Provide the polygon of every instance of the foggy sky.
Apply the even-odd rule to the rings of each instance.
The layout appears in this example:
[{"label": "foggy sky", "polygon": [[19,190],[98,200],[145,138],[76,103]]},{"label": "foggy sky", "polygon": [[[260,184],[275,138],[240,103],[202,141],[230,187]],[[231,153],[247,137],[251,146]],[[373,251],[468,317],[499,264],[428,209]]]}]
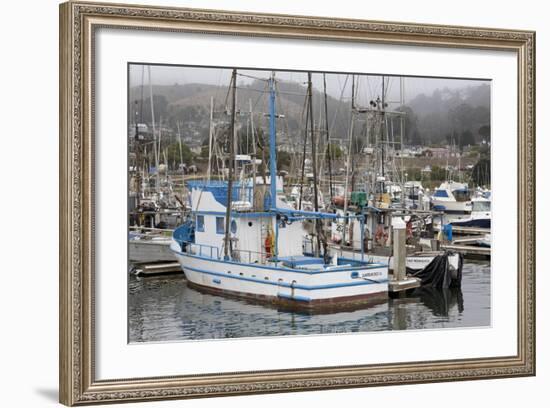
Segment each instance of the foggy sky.
[{"label": "foggy sky", "polygon": [[[168,85],[192,83],[200,83],[223,86],[229,86],[231,74],[231,69],[197,67],[165,66],[153,65],[151,69],[151,82],[155,85]],[[457,79],[418,77],[402,77],[405,103],[422,93],[429,96],[437,89],[459,89],[471,86],[477,86],[483,83],[490,84],[488,80]],[[359,81],[357,100],[359,105],[365,106],[371,100],[381,96],[381,76],[368,74],[354,77]],[[326,74],[327,93],[337,99],[343,98],[348,100],[351,96],[351,75],[343,74]],[[390,104],[395,106],[399,105],[400,97],[400,77],[385,77],[387,99]],[[141,65],[130,65],[130,87],[149,84],[148,68]],[[272,71],[252,70],[238,70],[239,75],[237,81],[238,85],[250,84],[254,79],[246,76],[268,79]],[[303,83],[307,83],[307,72],[276,71],[276,78],[282,80]],[[319,73],[313,73],[312,78],[313,87],[322,92],[323,88],[323,75]]]}]

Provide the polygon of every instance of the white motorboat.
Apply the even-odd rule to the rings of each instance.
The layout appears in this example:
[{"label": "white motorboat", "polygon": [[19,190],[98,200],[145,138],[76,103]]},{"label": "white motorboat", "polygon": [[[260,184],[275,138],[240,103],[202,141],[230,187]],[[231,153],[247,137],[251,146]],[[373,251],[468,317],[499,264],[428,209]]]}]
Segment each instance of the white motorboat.
[{"label": "white motorboat", "polygon": [[435,190],[432,196],[432,208],[437,211],[442,211],[446,213],[469,213],[472,209],[471,194],[467,184],[450,181],[441,184],[440,187]]}]

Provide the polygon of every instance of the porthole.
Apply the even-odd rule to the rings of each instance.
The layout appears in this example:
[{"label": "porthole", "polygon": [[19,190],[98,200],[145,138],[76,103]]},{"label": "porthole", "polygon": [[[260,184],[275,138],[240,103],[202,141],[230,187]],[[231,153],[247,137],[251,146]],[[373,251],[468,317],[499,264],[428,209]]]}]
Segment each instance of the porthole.
[{"label": "porthole", "polygon": [[230,229],[233,234],[235,234],[237,231],[237,224],[235,220],[232,220],[231,222]]},{"label": "porthole", "polygon": [[253,226],[253,222],[251,221],[249,221],[248,224],[249,227],[252,227]]}]

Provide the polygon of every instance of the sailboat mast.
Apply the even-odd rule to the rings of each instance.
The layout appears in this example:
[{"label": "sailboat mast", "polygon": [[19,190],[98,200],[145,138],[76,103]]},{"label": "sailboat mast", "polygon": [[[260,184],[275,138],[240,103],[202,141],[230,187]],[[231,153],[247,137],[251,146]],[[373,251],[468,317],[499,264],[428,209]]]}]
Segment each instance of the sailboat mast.
[{"label": "sailboat mast", "polygon": [[180,123],[178,120],[177,124],[178,134],[179,149],[180,157],[180,164],[182,179],[182,197],[185,197],[185,173],[183,160],[182,145],[181,131],[180,127]]},{"label": "sailboat mast", "polygon": [[249,98],[249,108],[251,136],[252,140],[251,142],[252,146],[252,158],[253,156],[252,165],[253,176],[252,187],[252,196],[254,200],[256,190],[256,184],[257,162],[256,164],[257,156],[256,143],[254,125],[253,113],[252,106],[252,102]]},{"label": "sailboat mast", "polygon": [[381,128],[382,126],[381,136],[382,140],[381,141],[381,174],[383,178],[385,175],[385,145],[384,147],[385,139],[386,126],[385,105],[385,78],[386,77],[382,76],[382,96],[381,105],[382,113]]},{"label": "sailboat mast", "polygon": [[312,163],[313,177],[314,199],[314,208],[317,213],[319,209],[318,204],[317,174],[316,151],[316,146],[314,126],[313,110],[312,93],[312,84],[311,79],[312,77],[311,72],[308,72],[308,88],[309,110],[310,128],[310,132],[312,147]]},{"label": "sailboat mast", "polygon": [[326,74],[323,74],[324,96],[324,101],[325,123],[326,136],[327,148],[328,169],[329,175],[329,193],[332,200],[333,194],[332,168],[332,154],[330,142],[328,114],[327,90],[326,89]]},{"label": "sailboat mast", "polygon": [[230,153],[228,162],[229,166],[228,179],[227,202],[225,222],[224,253],[224,258],[229,260],[230,250],[230,220],[232,201],[233,177],[235,154],[235,127],[236,105],[236,77],[237,73],[236,69],[233,68],[231,85],[232,87],[232,101],[231,118],[230,139],[229,143]]},{"label": "sailboat mast", "polygon": [[[137,209],[140,205],[141,185],[141,175],[140,171],[141,158],[140,153],[139,128],[139,121],[137,107],[138,102],[136,99],[135,104],[136,109],[135,114],[135,138],[134,142],[136,157],[135,164],[136,186],[136,198],[135,203]],[[143,89],[143,83],[142,86]]]},{"label": "sailboat mast", "polygon": [[305,165],[307,145],[308,128],[309,118],[309,109],[306,109],[306,118],[305,122],[303,150],[302,154],[301,173],[300,184],[299,197],[298,210],[301,210],[302,208],[303,188],[305,172]]},{"label": "sailboat mast", "polygon": [[213,139],[213,97],[211,97],[210,104],[210,112],[209,131],[209,135],[208,156],[207,179],[208,183],[210,181],[211,175],[211,169],[212,163],[211,165],[212,157],[212,151],[213,147],[212,143]]},{"label": "sailboat mast", "polygon": [[157,148],[157,139],[155,121],[155,116],[153,99],[153,95],[151,73],[151,68],[152,67],[148,66],[149,91],[151,110],[152,126],[153,136],[154,152],[156,171],[156,189],[157,193],[159,192],[160,184],[159,161],[158,153]]},{"label": "sailboat mast", "polygon": [[270,121],[269,125],[270,139],[270,184],[271,204],[271,208],[275,209],[277,207],[276,198],[277,189],[276,182],[277,173],[276,166],[276,139],[275,116],[275,73],[273,72],[269,80],[269,87],[270,91],[269,98],[269,113]]},{"label": "sailboat mast", "polygon": [[[308,72],[308,92],[309,106],[310,128],[310,132],[312,148],[312,162],[313,178],[314,200],[314,207],[315,213],[319,211],[318,199],[317,174],[316,146],[314,124],[313,112],[312,89],[312,76],[311,72]],[[315,222],[317,241],[317,245],[315,249],[315,256],[318,256],[320,252],[320,240],[321,228],[319,220],[316,217]]]}]

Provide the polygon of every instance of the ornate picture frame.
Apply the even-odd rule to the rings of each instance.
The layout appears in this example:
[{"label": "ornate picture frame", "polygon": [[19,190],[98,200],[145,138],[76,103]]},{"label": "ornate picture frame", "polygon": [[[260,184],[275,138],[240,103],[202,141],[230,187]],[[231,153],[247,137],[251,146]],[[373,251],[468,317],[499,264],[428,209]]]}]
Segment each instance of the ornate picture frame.
[{"label": "ornate picture frame", "polygon": [[[236,12],[80,2],[67,2],[60,6],[60,274],[60,401],[66,405],[170,399],[345,388],[353,387],[528,376],[535,375],[535,32],[528,31],[337,19],[297,16],[242,13]],[[278,38],[439,47],[513,52],[517,55],[518,135],[518,184],[517,345],[517,354],[483,358],[369,365],[362,365],[162,377],[98,380],[95,374],[95,267],[94,200],[96,187],[94,177],[94,62],[95,31],[101,27],[169,32],[191,32]]]}]

